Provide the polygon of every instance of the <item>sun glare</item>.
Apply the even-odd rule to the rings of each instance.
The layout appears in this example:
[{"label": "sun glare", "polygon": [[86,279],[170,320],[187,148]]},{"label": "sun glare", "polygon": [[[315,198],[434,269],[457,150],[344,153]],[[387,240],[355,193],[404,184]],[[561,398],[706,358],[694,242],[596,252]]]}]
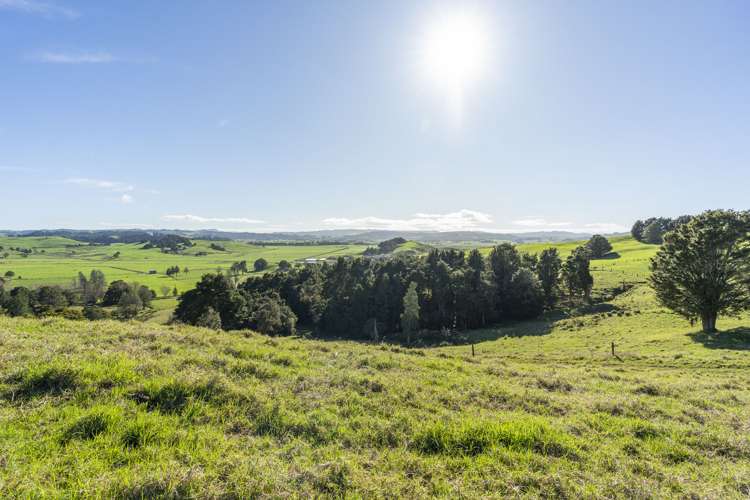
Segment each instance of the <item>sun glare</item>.
[{"label": "sun glare", "polygon": [[488,32],[483,19],[479,14],[467,11],[442,12],[430,20],[420,40],[419,54],[421,70],[424,77],[451,101],[453,105],[461,105],[467,91],[481,79],[487,71],[490,45]]}]

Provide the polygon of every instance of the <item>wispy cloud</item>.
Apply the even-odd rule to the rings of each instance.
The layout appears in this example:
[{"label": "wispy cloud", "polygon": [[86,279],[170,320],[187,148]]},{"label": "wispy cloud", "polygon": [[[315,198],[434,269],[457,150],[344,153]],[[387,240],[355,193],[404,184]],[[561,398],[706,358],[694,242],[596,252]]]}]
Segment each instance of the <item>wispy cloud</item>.
[{"label": "wispy cloud", "polygon": [[128,194],[123,194],[120,198],[120,202],[124,204],[132,204],[135,200],[133,196]]},{"label": "wispy cloud", "polygon": [[37,0],[0,0],[0,10],[11,10],[28,14],[33,14],[48,17],[62,17],[70,19],[74,19],[80,17],[79,13],[72,9],[52,3],[36,1]]},{"label": "wispy cloud", "polygon": [[38,62],[56,64],[104,64],[116,62],[120,60],[108,52],[104,51],[86,52],[71,52],[49,51],[42,51],[33,54],[29,57],[33,60]]},{"label": "wispy cloud", "polygon": [[134,191],[135,187],[133,185],[125,183],[113,181],[88,178],[68,178],[63,182],[67,184],[73,184],[121,193],[130,192]]},{"label": "wispy cloud", "polygon": [[476,230],[492,223],[492,217],[484,213],[467,209],[463,209],[458,211],[444,214],[435,214],[417,213],[413,217],[404,219],[394,219],[371,216],[359,218],[342,218],[338,217],[324,219],[323,224],[328,227],[332,227],[344,229],[363,229],[404,230],[458,231],[463,230]]},{"label": "wispy cloud", "polygon": [[265,224],[265,221],[243,217],[206,217],[189,214],[169,214],[161,216],[164,221],[179,221],[197,224],[210,223],[250,224]]}]

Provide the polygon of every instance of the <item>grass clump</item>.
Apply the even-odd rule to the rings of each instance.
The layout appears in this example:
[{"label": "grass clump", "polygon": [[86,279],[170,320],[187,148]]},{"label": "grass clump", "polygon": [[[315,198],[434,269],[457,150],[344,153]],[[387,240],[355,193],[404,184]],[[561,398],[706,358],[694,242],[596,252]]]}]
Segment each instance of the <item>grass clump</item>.
[{"label": "grass clump", "polygon": [[66,444],[71,441],[76,440],[91,440],[110,429],[115,422],[119,420],[119,416],[113,409],[107,408],[101,408],[92,411],[78,419],[63,432],[60,440],[62,444]]},{"label": "grass clump", "polygon": [[413,442],[413,447],[424,454],[441,454],[453,456],[473,456],[485,453],[497,446],[520,452],[532,452],[543,455],[556,457],[575,456],[576,448],[572,438],[553,428],[543,421],[538,419],[524,417],[517,420],[502,422],[490,422],[466,420],[459,423],[447,424],[440,422],[428,424],[417,433]]},{"label": "grass clump", "polygon": [[77,370],[69,367],[57,366],[39,366],[35,367],[30,367],[10,378],[10,382],[15,384],[15,388],[10,391],[5,395],[5,399],[30,399],[36,397],[47,395],[58,395],[68,391],[72,391],[80,387],[82,384]]},{"label": "grass clump", "polygon": [[130,449],[136,449],[156,442],[164,435],[164,429],[160,422],[155,417],[139,414],[134,420],[126,424],[120,436],[120,441],[123,447]]},{"label": "grass clump", "polygon": [[651,383],[647,383],[639,386],[634,390],[634,394],[638,394],[652,396],[669,396],[671,392],[666,389]]},{"label": "grass clump", "polygon": [[204,382],[199,382],[179,380],[173,380],[162,384],[152,383],[131,394],[131,399],[140,404],[145,404],[149,411],[157,410],[163,413],[180,413],[192,402],[201,401],[206,402],[218,399],[226,393],[224,386],[215,379]]},{"label": "grass clump", "polygon": [[250,416],[254,433],[263,436],[270,436],[280,440],[296,437],[318,444],[330,442],[336,433],[334,418],[326,412],[315,411],[309,415],[303,415],[295,413],[283,407],[278,403],[262,405],[252,412]]}]

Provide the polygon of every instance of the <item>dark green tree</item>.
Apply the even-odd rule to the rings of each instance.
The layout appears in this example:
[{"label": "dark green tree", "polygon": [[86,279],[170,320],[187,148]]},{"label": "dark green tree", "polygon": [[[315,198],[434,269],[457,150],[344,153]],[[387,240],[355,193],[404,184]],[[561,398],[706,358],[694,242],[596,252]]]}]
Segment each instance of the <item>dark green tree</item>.
[{"label": "dark green tree", "polygon": [[644,243],[655,244],[661,244],[663,240],[663,236],[664,232],[662,226],[658,221],[654,221],[644,228],[643,233],[642,240]]},{"label": "dark green tree", "polygon": [[571,296],[581,296],[588,300],[593,286],[593,278],[590,272],[590,259],[588,250],[582,246],[576,248],[567,258],[561,269],[562,280]]},{"label": "dark green tree", "polygon": [[254,270],[257,272],[265,270],[268,266],[268,264],[267,260],[263,258],[258,258],[254,263]]},{"label": "dark green tree", "polygon": [[586,248],[589,250],[591,257],[597,259],[602,258],[608,254],[612,250],[612,246],[606,237],[596,234],[590,238],[586,244]]},{"label": "dark green tree", "polygon": [[130,287],[125,281],[121,280],[116,280],[111,283],[105,293],[102,300],[101,305],[104,306],[114,306],[118,305],[122,296]]},{"label": "dark green tree", "polygon": [[221,318],[219,314],[213,308],[209,306],[197,319],[195,325],[198,326],[215,330],[221,330],[222,326],[221,322]]},{"label": "dark green tree", "polygon": [[156,293],[145,285],[140,285],[134,284],[132,286],[141,301],[143,307],[151,307],[151,301],[156,297]]},{"label": "dark green tree", "polygon": [[716,320],[720,314],[734,316],[750,308],[750,212],[716,210],[705,212],[667,234],[663,245],[651,261],[652,274],[649,280],[661,304],[691,321],[700,319],[704,333],[716,332]]},{"label": "dark green tree", "polygon": [[233,285],[229,277],[222,274],[207,274],[202,277],[201,281],[197,283],[195,288],[184,293],[178,298],[178,305],[174,313],[177,320],[186,323],[195,325],[201,316],[205,314],[209,307],[213,309],[219,314],[223,328],[229,330],[245,328],[249,326],[249,317],[250,313],[246,299]]},{"label": "dark green tree", "polygon": [[37,315],[42,315],[51,313],[63,309],[68,305],[68,301],[61,287],[57,286],[43,286],[34,291],[33,298],[33,309]]},{"label": "dark green tree", "polygon": [[495,310],[499,317],[506,317],[509,313],[509,300],[511,285],[513,277],[521,268],[521,257],[515,246],[509,243],[504,243],[495,247],[491,252],[489,258],[489,263],[495,289]]},{"label": "dark green tree", "polygon": [[633,238],[638,241],[642,241],[643,235],[643,231],[645,227],[644,222],[638,219],[633,225],[630,232]]},{"label": "dark green tree", "polygon": [[545,302],[544,293],[539,281],[531,270],[526,268],[522,268],[515,273],[512,279],[508,297],[508,307],[507,316],[514,319],[529,319],[537,316],[542,313]]},{"label": "dark green tree", "polygon": [[33,311],[31,305],[32,294],[26,287],[17,287],[10,291],[9,297],[4,306],[10,316],[29,316],[33,314]]},{"label": "dark green tree", "polygon": [[125,320],[135,318],[143,308],[143,304],[139,295],[133,287],[129,286],[128,287],[120,298],[117,308],[117,316],[120,318]]},{"label": "dark green tree", "polygon": [[562,261],[556,248],[546,248],[540,254],[536,270],[538,278],[544,294],[545,302],[548,306],[554,305],[557,297]]},{"label": "dark green tree", "polygon": [[273,293],[262,296],[257,296],[253,297],[249,300],[252,311],[250,319],[250,326],[254,329],[262,333],[269,335],[292,335],[296,333],[296,327],[297,317],[289,307],[278,295]]}]

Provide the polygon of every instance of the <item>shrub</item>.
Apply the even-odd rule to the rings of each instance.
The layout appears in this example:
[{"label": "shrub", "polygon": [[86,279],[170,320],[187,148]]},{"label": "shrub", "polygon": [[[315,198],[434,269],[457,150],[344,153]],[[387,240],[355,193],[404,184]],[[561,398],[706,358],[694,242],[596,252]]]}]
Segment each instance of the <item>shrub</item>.
[{"label": "shrub", "polygon": [[87,319],[93,321],[105,319],[109,316],[106,310],[101,307],[93,305],[86,305],[83,310],[83,316]]}]

